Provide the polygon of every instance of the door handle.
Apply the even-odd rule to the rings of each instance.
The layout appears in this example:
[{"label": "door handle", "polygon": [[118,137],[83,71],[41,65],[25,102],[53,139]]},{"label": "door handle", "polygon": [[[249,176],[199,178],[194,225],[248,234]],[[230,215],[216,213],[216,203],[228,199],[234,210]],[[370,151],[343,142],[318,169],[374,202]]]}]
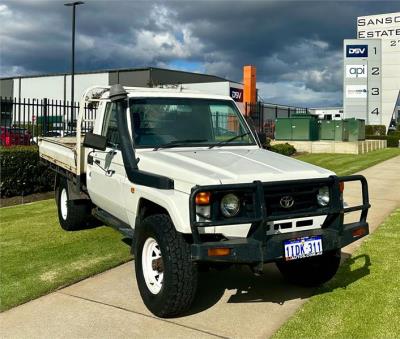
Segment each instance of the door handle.
[{"label": "door handle", "polygon": [[111,177],[114,173],[115,175],[115,171],[113,170],[107,170],[105,173],[106,176]]},{"label": "door handle", "polygon": [[98,165],[100,165],[100,160],[96,159],[95,161],[94,159],[94,163]]}]

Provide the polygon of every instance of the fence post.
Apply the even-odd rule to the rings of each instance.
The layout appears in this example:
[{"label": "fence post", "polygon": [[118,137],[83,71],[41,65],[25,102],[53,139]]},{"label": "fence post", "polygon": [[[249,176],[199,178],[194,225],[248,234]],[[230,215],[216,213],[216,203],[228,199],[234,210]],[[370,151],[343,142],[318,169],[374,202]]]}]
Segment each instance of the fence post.
[{"label": "fence post", "polygon": [[48,131],[48,115],[47,98],[44,98],[43,101],[42,109],[43,121],[43,126],[42,130],[43,134],[46,134]]}]

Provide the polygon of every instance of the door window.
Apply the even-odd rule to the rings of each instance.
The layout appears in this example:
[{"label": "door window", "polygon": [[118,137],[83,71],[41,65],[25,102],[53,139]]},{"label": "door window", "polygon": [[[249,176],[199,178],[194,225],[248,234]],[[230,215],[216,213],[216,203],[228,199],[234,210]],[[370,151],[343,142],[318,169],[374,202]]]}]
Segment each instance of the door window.
[{"label": "door window", "polygon": [[106,137],[107,141],[107,147],[118,149],[119,149],[119,134],[117,126],[116,113],[116,105],[113,103],[107,103],[103,122],[102,135]]}]

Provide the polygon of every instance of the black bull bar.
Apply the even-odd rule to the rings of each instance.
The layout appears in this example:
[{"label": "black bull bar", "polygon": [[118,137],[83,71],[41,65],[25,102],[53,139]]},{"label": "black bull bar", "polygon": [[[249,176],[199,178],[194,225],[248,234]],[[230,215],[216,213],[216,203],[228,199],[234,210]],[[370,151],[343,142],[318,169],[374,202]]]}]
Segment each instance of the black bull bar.
[{"label": "black bull bar", "polygon": [[[262,263],[281,260],[284,254],[284,240],[313,236],[322,236],[323,252],[341,248],[369,234],[369,227],[367,221],[367,214],[370,207],[367,180],[361,175],[334,177],[323,178],[270,182],[265,183],[258,181],[246,184],[230,184],[202,186],[193,187],[189,200],[190,216],[190,224],[193,237],[192,252],[192,261],[209,261],[241,263]],[[250,217],[236,217],[214,220],[212,216],[210,221],[197,221],[195,198],[198,193],[203,192],[220,193],[239,192],[245,189],[253,195],[254,214]],[[268,210],[265,200],[265,193],[272,189],[283,188],[300,188],[306,185],[325,186],[329,187],[330,200],[328,206],[317,208],[311,211],[304,211],[277,213]],[[318,216],[327,215],[327,217],[321,228],[277,234],[267,235],[268,222],[289,219]],[[241,224],[252,224],[246,238],[238,238],[221,241],[202,241],[198,227],[208,227],[236,225]],[[362,192],[362,204],[352,207],[344,207],[340,189],[340,183],[351,182],[360,181]],[[360,217],[357,222],[344,224],[344,213],[361,211]],[[219,248],[229,248],[229,254],[221,256],[210,255],[210,250]]]}]

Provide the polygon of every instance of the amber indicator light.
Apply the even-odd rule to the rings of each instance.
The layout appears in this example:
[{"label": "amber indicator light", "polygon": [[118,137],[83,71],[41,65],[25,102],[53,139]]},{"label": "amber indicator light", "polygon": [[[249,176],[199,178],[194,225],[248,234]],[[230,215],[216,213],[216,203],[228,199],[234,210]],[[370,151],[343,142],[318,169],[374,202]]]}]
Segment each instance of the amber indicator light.
[{"label": "amber indicator light", "polygon": [[211,193],[209,192],[201,192],[196,195],[195,200],[196,205],[209,205],[210,203],[211,197]]},{"label": "amber indicator light", "polygon": [[353,238],[362,236],[366,234],[367,232],[365,228],[360,228],[353,230],[352,233]]},{"label": "amber indicator light", "polygon": [[229,248],[212,248],[208,249],[208,256],[226,256],[230,255],[231,251],[231,249]]}]

